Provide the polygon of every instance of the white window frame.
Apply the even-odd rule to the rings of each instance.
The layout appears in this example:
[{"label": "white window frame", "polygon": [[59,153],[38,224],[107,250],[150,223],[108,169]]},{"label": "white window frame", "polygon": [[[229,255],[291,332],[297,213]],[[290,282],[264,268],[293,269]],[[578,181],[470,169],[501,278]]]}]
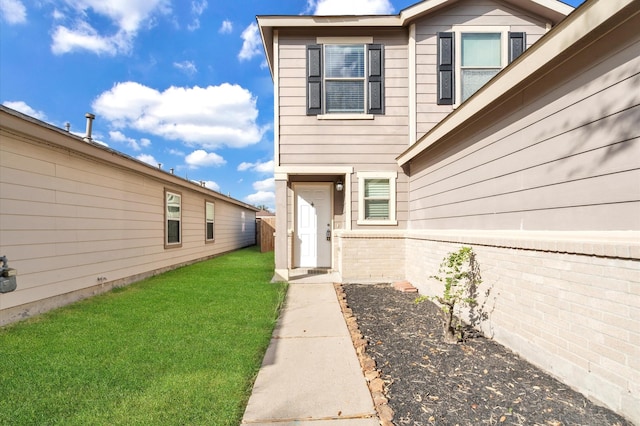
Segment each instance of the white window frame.
[{"label": "white window frame", "polygon": [[[322,87],[323,105],[325,105],[325,110],[328,110],[327,95],[327,82],[338,81],[344,81],[353,82],[357,81],[362,83],[363,89],[363,94],[362,111],[340,112],[326,112],[325,115],[334,116],[361,116],[366,115],[368,95],[367,90],[367,77],[368,73],[367,54],[367,45],[358,43],[330,43],[323,46],[322,53],[323,51],[322,66],[324,67],[322,77]],[[327,71],[326,67],[327,63],[327,48],[333,46],[363,47],[363,73],[362,77],[327,77]]]},{"label": "white window frame", "polygon": [[[364,37],[330,37],[316,37],[316,43],[324,46],[331,45],[364,45],[365,49],[364,52],[365,56],[364,61],[365,66],[364,75],[364,109],[362,113],[325,113],[317,115],[317,120],[373,120],[375,115],[367,114],[368,89],[367,80],[368,70],[367,45],[375,43],[373,37],[364,36]],[[322,71],[322,103],[325,107],[322,109],[326,109],[326,74],[324,68]],[[325,49],[323,48],[322,66],[325,66]]]},{"label": "white window frame", "polygon": [[[215,241],[215,203],[212,201],[205,201],[205,243],[211,243]],[[212,224],[213,230],[213,234],[212,238],[209,238],[208,233],[208,228],[209,224]],[[208,216],[207,216],[209,204],[212,208],[213,216],[210,220]]]},{"label": "white window frame", "polygon": [[[165,248],[173,248],[182,246],[183,237],[182,226],[182,193],[175,191],[165,189],[164,194],[164,209],[165,213],[164,218],[164,229],[165,227],[164,238]],[[169,227],[168,223],[170,219],[168,211],[169,207],[168,201],[169,195],[177,196],[179,199],[179,216],[177,219],[173,218],[170,220],[177,220],[178,224],[178,242],[169,242]]]},{"label": "white window frame", "polygon": [[509,46],[508,47],[510,26],[453,26],[453,30],[455,39],[455,46],[454,50],[455,54],[455,96],[454,105],[460,105],[462,101],[462,34],[467,33],[501,33],[501,60],[500,71],[508,64]]},{"label": "white window frame", "polygon": [[[396,202],[397,172],[357,172],[358,184],[358,225],[397,225],[396,214]],[[367,220],[365,217],[365,200],[364,196],[365,192],[365,181],[371,179],[389,179],[389,219],[385,220]]]}]

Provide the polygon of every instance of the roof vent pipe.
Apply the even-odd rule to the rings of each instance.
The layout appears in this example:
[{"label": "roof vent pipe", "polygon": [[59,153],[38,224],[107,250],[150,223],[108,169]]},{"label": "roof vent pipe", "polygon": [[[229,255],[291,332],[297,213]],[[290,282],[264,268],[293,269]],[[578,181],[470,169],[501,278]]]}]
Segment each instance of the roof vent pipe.
[{"label": "roof vent pipe", "polygon": [[65,125],[65,130],[68,132],[70,132],[71,123],[70,122],[66,122]]},{"label": "roof vent pipe", "polygon": [[86,142],[91,142],[92,140],[92,125],[94,118],[95,120],[95,115],[90,113],[86,113],[85,116],[87,118],[86,133],[84,140]]}]

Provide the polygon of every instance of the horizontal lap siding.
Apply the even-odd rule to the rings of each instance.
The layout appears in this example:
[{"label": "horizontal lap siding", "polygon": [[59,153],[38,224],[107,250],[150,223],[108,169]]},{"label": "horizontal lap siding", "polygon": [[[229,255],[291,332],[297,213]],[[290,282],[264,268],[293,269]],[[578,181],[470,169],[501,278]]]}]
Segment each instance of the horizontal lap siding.
[{"label": "horizontal lap siding", "polygon": [[[356,171],[398,171],[397,202],[397,215],[400,227],[404,227],[408,216],[406,208],[407,204],[408,179],[396,165],[395,158],[408,147],[408,49],[406,33],[401,31],[384,31],[379,34],[373,34],[374,43],[384,44],[385,68],[385,113],[366,120],[322,120],[315,116],[306,116],[306,69],[305,65],[306,45],[316,43],[316,38],[281,32],[279,38],[279,162],[281,166],[351,166]],[[358,206],[358,181],[355,173],[351,176],[353,228],[357,228]],[[331,36],[340,36],[333,30]]]},{"label": "horizontal lap siding", "polygon": [[[315,116],[306,116],[306,90],[305,65],[306,45],[315,43],[317,39],[281,35],[279,39],[280,109],[280,141],[279,146],[280,166],[305,165],[360,165],[366,170],[369,165],[394,164],[394,158],[407,148],[408,116],[408,57],[406,36],[401,31],[388,35],[374,37],[374,42],[384,44],[385,66],[385,114],[376,116],[370,120],[320,120]],[[373,151],[368,149],[369,145],[377,145]]]},{"label": "horizontal lap siding", "polygon": [[437,33],[451,31],[453,26],[458,25],[481,26],[509,26],[512,32],[527,32],[527,47],[539,39],[546,31],[546,24],[535,17],[501,3],[488,0],[464,0],[455,5],[440,12],[434,17],[421,20],[416,23],[416,78],[417,112],[416,140],[429,131],[452,111],[452,107],[448,105],[437,105]]},{"label": "horizontal lap siding", "polygon": [[[11,266],[18,270],[18,289],[12,293],[2,294],[1,310],[93,287],[98,284],[98,277],[106,277],[106,282],[112,282],[254,244],[255,240],[255,212],[188,189],[189,184],[178,186],[103,162],[16,138],[3,132],[0,143],[0,252],[8,257]],[[164,188],[182,193],[182,248],[164,249]],[[204,205],[205,199],[216,203],[216,241],[212,244],[204,244]]]},{"label": "horizontal lap siding", "polygon": [[[532,86],[517,98],[525,104],[494,126],[455,145],[434,148],[412,163],[411,200],[410,205],[412,224],[415,229],[447,228],[558,230],[640,230],[640,93],[637,89],[640,85],[640,43],[628,47],[609,62],[600,63],[567,81],[548,95],[543,95],[543,87]],[[563,78],[564,69],[549,78]]]}]

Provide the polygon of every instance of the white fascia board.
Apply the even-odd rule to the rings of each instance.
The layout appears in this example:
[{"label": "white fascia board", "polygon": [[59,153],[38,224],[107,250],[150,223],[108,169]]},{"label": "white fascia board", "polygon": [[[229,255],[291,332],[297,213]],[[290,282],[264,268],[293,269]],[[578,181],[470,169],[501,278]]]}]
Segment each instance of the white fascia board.
[{"label": "white fascia board", "polygon": [[464,126],[485,111],[497,99],[505,95],[518,85],[524,82],[544,66],[563,54],[567,50],[578,43],[620,11],[638,0],[588,0],[585,4],[531,47],[489,83],[483,87],[430,131],[419,139],[417,143],[412,146],[396,158],[398,165],[403,166],[429,147]]},{"label": "white fascia board", "polygon": [[277,28],[334,27],[397,27],[401,26],[400,17],[396,15],[358,16],[359,15],[347,16],[286,16],[262,16],[258,17],[259,25],[265,27]]},{"label": "white fascia board", "polygon": [[[572,12],[574,8],[557,0],[504,0],[508,3],[511,3],[526,10],[530,10],[539,14],[556,22]],[[434,12],[439,9],[455,3],[460,0],[425,0],[405,9],[400,12],[400,20],[402,25],[406,25],[408,21],[410,21]]]}]

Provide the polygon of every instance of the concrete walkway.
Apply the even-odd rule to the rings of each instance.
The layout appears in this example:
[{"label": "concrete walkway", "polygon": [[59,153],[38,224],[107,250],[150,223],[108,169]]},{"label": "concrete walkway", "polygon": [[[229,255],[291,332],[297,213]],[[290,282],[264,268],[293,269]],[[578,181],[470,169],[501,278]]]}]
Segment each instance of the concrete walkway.
[{"label": "concrete walkway", "polygon": [[361,369],[334,289],[332,276],[325,274],[294,278],[290,282],[286,300],[254,386],[242,423],[248,425],[282,426],[286,425],[331,426],[378,426],[379,422],[366,381]]}]

